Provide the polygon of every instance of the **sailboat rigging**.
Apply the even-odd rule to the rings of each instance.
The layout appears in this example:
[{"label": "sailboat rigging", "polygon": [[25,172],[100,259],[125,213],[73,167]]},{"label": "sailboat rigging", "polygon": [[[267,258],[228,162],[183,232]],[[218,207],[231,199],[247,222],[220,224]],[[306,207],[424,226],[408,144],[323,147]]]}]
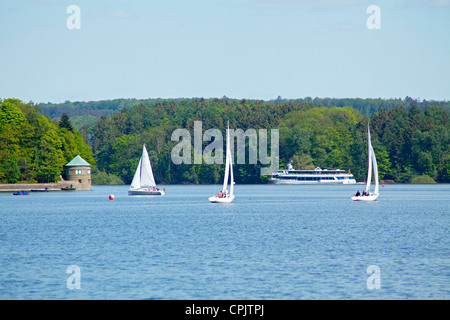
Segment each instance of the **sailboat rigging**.
[{"label": "sailboat rigging", "polygon": [[[229,121],[228,124],[227,130],[226,147],[226,159],[224,179],[223,183],[222,190],[219,194],[211,197],[209,197],[209,201],[213,203],[231,203],[234,198],[234,179],[233,172],[231,151],[230,138]],[[228,179],[230,178],[229,185],[230,183],[230,189],[228,192]]]}]

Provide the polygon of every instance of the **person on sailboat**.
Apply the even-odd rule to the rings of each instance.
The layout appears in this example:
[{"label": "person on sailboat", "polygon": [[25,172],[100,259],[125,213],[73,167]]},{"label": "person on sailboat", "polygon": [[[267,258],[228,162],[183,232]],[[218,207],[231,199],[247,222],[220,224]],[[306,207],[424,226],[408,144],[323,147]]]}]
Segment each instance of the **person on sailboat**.
[{"label": "person on sailboat", "polygon": [[361,195],[359,191],[360,190],[358,190],[355,195],[356,196],[360,196]]},{"label": "person on sailboat", "polygon": [[223,194],[221,190],[218,194],[218,197],[221,198],[223,197]]}]

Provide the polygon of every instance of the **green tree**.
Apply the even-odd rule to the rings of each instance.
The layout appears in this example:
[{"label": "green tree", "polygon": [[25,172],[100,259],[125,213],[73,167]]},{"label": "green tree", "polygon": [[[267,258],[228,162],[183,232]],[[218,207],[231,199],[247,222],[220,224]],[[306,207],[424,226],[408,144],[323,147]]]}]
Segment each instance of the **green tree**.
[{"label": "green tree", "polygon": [[69,130],[67,131],[73,132],[73,127],[70,120],[69,116],[65,113],[64,112],[61,116],[59,123],[59,128],[63,128]]},{"label": "green tree", "polygon": [[313,160],[310,155],[300,154],[295,154],[290,160],[291,165],[292,163],[293,168],[300,170],[311,170],[315,168],[314,163],[313,165]]}]

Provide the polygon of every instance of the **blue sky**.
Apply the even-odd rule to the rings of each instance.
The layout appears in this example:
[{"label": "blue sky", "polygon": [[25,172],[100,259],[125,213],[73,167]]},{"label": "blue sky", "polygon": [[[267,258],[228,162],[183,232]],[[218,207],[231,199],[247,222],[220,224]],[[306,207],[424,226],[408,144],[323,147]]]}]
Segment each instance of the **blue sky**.
[{"label": "blue sky", "polygon": [[[120,0],[81,1],[73,0],[1,0],[0,5],[0,98],[17,98],[25,101],[44,102],[85,101],[121,98],[143,98],[220,97],[260,99],[319,97],[352,98],[403,98],[407,96],[420,99],[450,100],[450,0],[404,0],[392,1],[370,0],[196,0],[187,1],[171,0],[162,1]],[[366,20],[371,16],[366,11],[370,5],[378,5],[381,11],[381,30],[368,30]],[[68,30],[66,22],[70,15],[65,11],[69,5],[78,5],[81,11],[79,30]]]}]

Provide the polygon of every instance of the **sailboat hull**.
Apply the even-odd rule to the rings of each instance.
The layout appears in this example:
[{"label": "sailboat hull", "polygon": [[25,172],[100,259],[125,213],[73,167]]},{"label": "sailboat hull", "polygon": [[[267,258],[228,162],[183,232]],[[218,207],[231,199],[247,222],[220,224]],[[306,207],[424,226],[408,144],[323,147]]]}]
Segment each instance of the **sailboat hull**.
[{"label": "sailboat hull", "polygon": [[368,202],[369,201],[373,201],[377,200],[378,196],[378,194],[371,194],[369,195],[353,196],[350,198],[354,201],[364,201]]},{"label": "sailboat hull", "polygon": [[139,188],[141,189],[130,190],[128,191],[128,195],[131,196],[161,196],[165,195],[165,192],[162,190],[154,190],[150,188]]},{"label": "sailboat hull", "polygon": [[234,195],[230,195],[232,196],[224,197],[220,198],[216,196],[209,197],[209,201],[213,203],[231,203],[233,201],[235,196]]}]

